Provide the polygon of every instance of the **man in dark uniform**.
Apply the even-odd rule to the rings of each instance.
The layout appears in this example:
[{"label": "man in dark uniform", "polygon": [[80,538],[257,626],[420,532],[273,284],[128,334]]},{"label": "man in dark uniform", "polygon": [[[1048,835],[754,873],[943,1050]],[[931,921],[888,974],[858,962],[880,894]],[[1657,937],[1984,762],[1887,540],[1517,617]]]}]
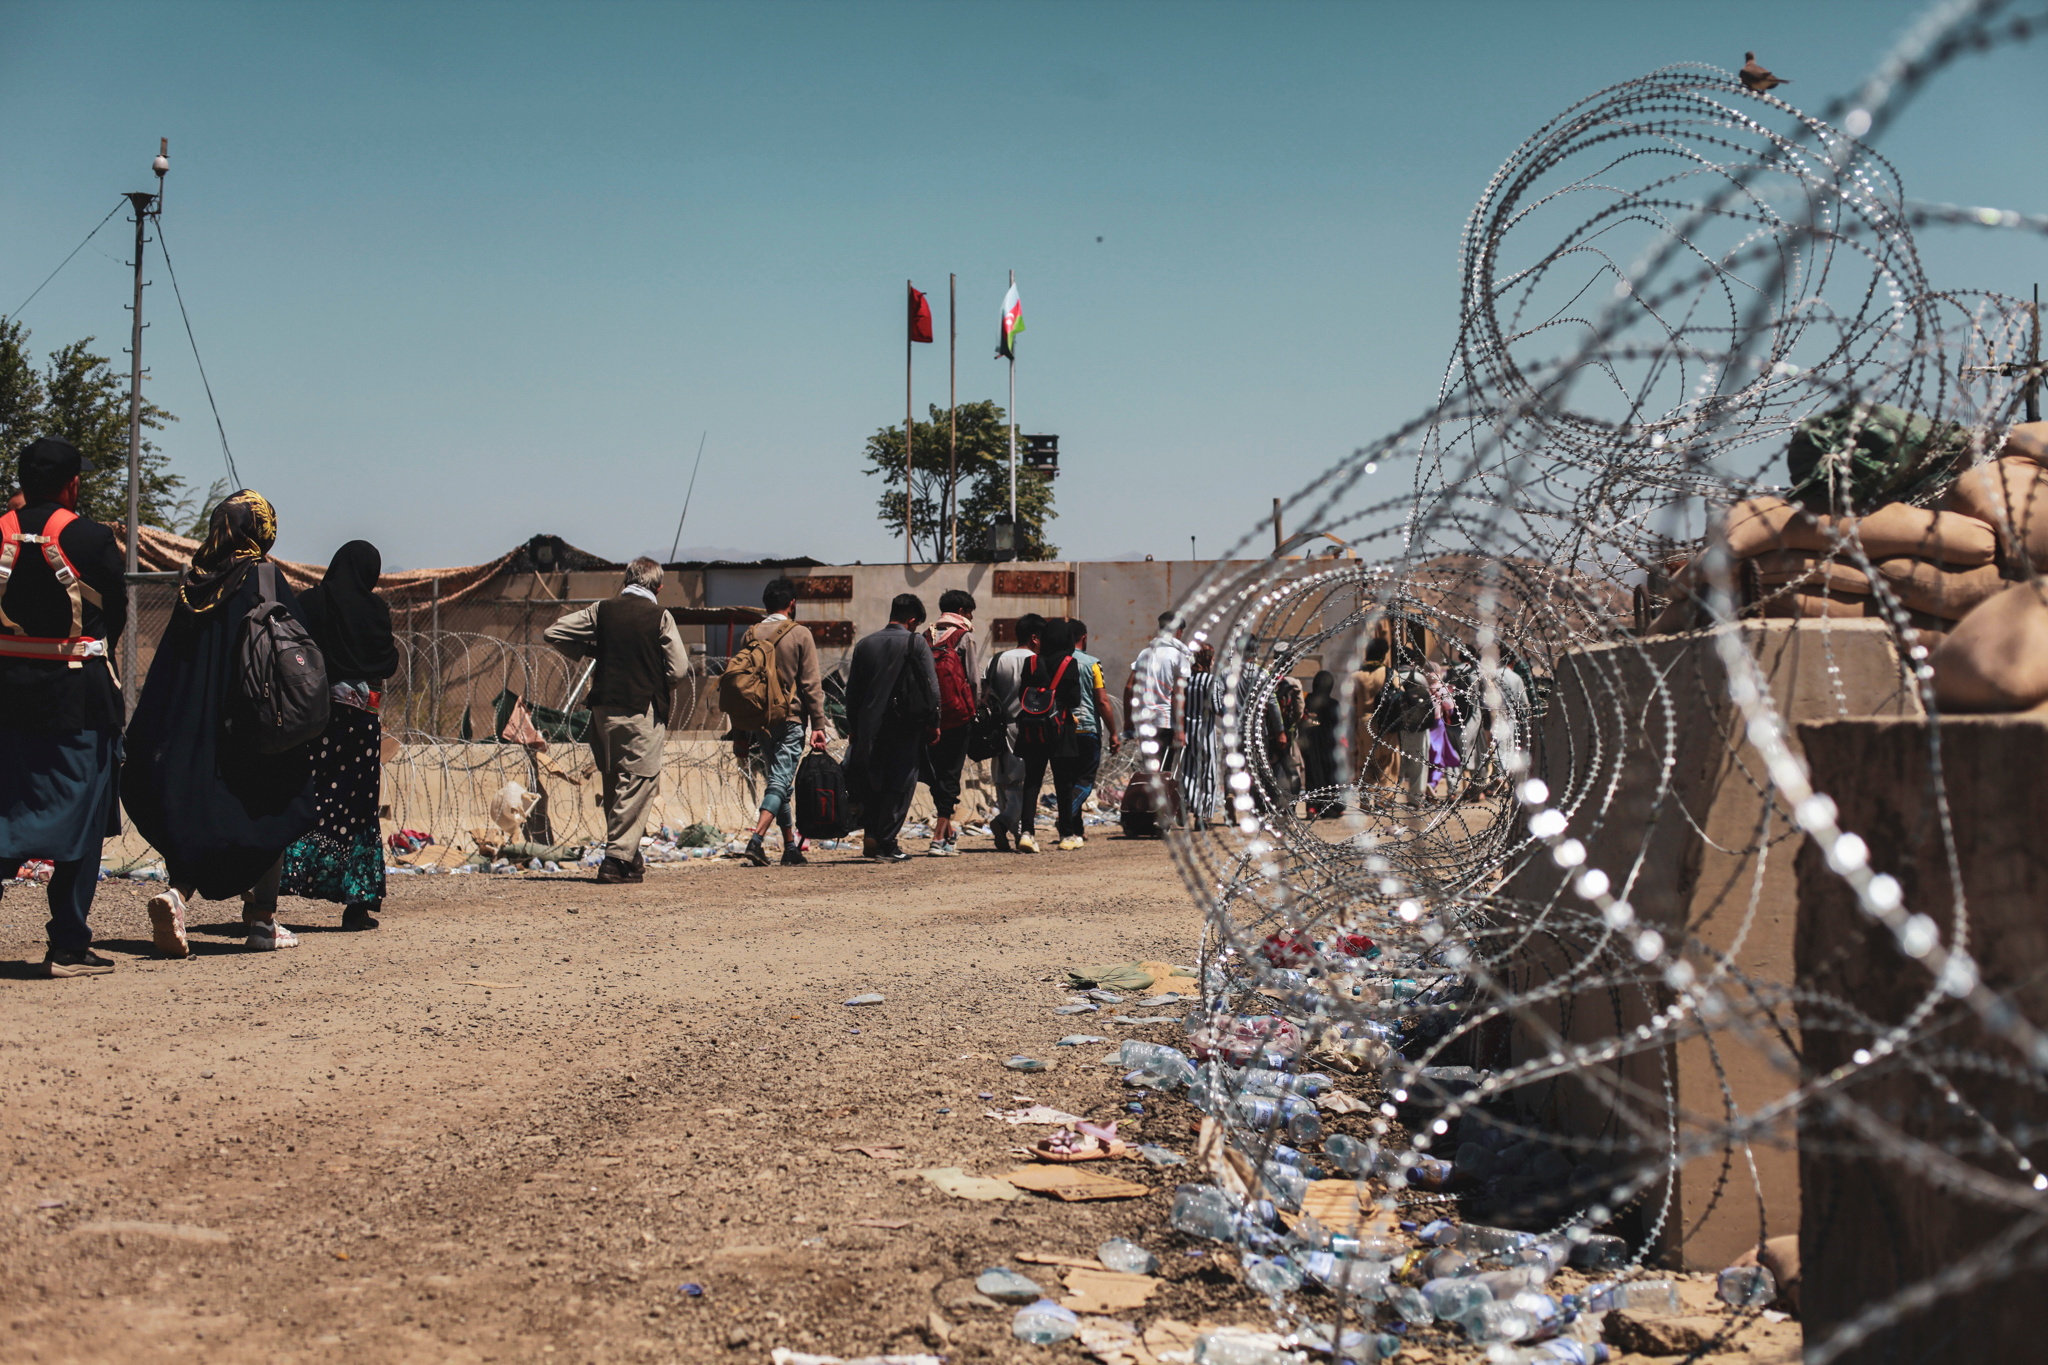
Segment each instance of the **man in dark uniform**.
[{"label": "man in dark uniform", "polygon": [[639,847],[650,804],[658,788],[673,688],[689,671],[688,654],[671,614],[657,602],[663,566],[644,556],[629,563],[620,595],[566,616],[545,630],[543,639],[570,657],[595,659],[590,697],[591,721],[589,740],[602,785],[608,848],[595,879],[603,885],[643,881],[645,863]]},{"label": "man in dark uniform", "polygon": [[844,767],[849,789],[862,801],[864,855],[875,861],[900,862],[910,858],[897,841],[918,782],[920,757],[935,734],[939,711],[938,684],[929,642],[915,630],[927,617],[920,597],[907,593],[894,597],[889,625],[859,640],[852,653],[845,695],[850,743]]},{"label": "man in dark uniform", "polygon": [[109,527],[76,515],[80,474],[93,468],[75,447],[62,439],[44,438],[25,446],[16,457],[23,507],[0,515],[0,875],[11,875],[24,859],[49,859],[55,866],[47,891],[50,913],[45,971],[52,979],[111,973],[113,961],[92,951],[88,917],[99,873],[103,838],[119,833],[118,779],[125,706],[108,658],[127,624],[123,552]]}]

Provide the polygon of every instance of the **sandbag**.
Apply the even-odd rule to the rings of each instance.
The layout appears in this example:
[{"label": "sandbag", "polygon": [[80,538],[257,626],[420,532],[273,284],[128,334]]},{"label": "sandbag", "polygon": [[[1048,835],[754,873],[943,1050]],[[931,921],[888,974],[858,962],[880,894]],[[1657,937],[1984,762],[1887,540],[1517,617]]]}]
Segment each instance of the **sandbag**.
[{"label": "sandbag", "polygon": [[1790,548],[1782,534],[1797,520],[1810,528],[1816,524],[1812,516],[1783,499],[1772,497],[1759,497],[1740,502],[1731,507],[1724,520],[1723,531],[1731,557],[1740,561],[1766,553]]},{"label": "sandbag", "polygon": [[1763,602],[1759,614],[1766,619],[1860,618],[1871,613],[1869,597],[1795,588],[1774,594]]},{"label": "sandbag", "polygon": [[1988,565],[1970,569],[1950,569],[1919,559],[1893,558],[1877,561],[1875,568],[1908,609],[1949,621],[1960,620],[1972,610],[2001,591],[2007,584],[1996,567]]},{"label": "sandbag", "polygon": [[1963,618],[1932,654],[1935,699],[1940,709],[1957,712],[2003,712],[2027,710],[2048,700],[2048,602],[2035,584],[2018,582],[2004,589]]},{"label": "sandbag", "polygon": [[1781,550],[1767,552],[1752,559],[1760,583],[1767,587],[1795,584],[1814,589],[1826,588],[1831,594],[1866,595],[1871,591],[1868,578],[1860,568],[1843,558],[1805,552]]},{"label": "sandbag", "polygon": [[1990,524],[1995,530],[2005,562],[2017,566],[2023,562],[2021,551],[2033,564],[2048,568],[2048,468],[2027,457],[2010,455],[1972,469],[1960,476],[1943,501],[1946,509]]},{"label": "sandbag", "polygon": [[2001,457],[2008,456],[2026,458],[2048,466],[2048,420],[2017,424],[2010,428],[2005,441],[1998,452]]},{"label": "sandbag", "polygon": [[1873,560],[1898,556],[1914,556],[1961,568],[1993,563],[1997,556],[1997,539],[1988,522],[1953,511],[1934,511],[1899,503],[1886,504],[1860,519],[1811,514],[1781,499],[1760,497],[1734,504],[1724,518],[1723,531],[1731,557],[1740,560],[1784,550],[1812,553],[1845,552],[1843,538],[1852,531],[1859,537],[1865,554]]}]

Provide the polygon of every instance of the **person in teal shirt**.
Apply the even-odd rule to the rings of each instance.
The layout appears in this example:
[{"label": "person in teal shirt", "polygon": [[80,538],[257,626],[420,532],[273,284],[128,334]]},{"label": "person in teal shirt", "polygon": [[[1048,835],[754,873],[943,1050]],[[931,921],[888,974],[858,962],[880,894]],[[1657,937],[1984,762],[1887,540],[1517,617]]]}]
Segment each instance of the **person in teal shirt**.
[{"label": "person in teal shirt", "polygon": [[1106,742],[1107,752],[1113,755],[1121,748],[1115,713],[1108,696],[1101,661],[1085,651],[1088,640],[1086,623],[1076,618],[1068,623],[1075,642],[1073,659],[1081,674],[1082,703],[1075,711],[1075,727],[1080,746],[1077,777],[1070,798],[1072,810],[1063,812],[1061,849],[1075,850],[1086,843],[1081,808],[1092,793]]}]

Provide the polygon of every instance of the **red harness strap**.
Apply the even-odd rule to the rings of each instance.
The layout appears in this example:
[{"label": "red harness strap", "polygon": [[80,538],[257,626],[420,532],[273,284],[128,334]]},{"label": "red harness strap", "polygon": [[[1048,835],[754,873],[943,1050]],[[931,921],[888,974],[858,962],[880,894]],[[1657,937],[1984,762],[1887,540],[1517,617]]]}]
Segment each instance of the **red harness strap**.
[{"label": "red harness strap", "polygon": [[80,578],[60,545],[62,532],[78,518],[76,513],[63,507],[51,513],[40,534],[23,533],[16,510],[0,515],[0,599],[4,596],[23,544],[37,545],[59,585],[66,591],[71,607],[70,634],[64,637],[33,637],[22,634],[20,626],[0,610],[0,657],[69,661],[70,668],[82,667],[82,659],[104,654],[103,641],[83,634],[83,608],[86,602],[99,606],[102,596]]}]

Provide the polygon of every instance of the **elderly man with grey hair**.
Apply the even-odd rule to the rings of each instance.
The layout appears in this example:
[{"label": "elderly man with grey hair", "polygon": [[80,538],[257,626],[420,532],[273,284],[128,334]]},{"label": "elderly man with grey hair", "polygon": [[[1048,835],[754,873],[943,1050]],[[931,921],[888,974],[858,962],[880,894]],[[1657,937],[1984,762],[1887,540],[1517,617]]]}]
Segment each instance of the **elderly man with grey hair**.
[{"label": "elderly man with grey hair", "polygon": [[600,885],[643,881],[645,864],[639,848],[649,806],[659,781],[672,688],[688,673],[688,655],[671,614],[657,602],[664,568],[652,559],[641,556],[628,564],[621,594],[563,617],[544,632],[545,640],[569,657],[595,660],[590,696],[591,722],[589,741],[601,782],[608,848],[596,876]]}]

